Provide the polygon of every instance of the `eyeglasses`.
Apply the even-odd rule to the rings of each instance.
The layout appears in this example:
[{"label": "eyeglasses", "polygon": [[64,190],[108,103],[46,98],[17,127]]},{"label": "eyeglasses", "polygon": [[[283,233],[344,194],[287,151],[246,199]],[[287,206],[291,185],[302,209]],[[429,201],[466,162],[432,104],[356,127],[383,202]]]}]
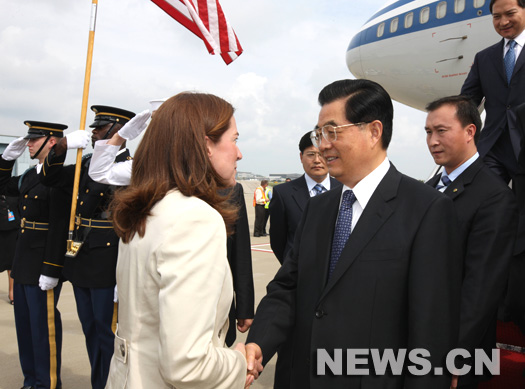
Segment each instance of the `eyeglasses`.
[{"label": "eyeglasses", "polygon": [[320,152],[310,151],[309,152],[305,152],[303,155],[308,159],[313,160],[315,160],[317,156],[318,157],[322,160],[323,158],[322,154]]},{"label": "eyeglasses", "polygon": [[[320,128],[314,129],[311,133],[310,137],[314,146],[318,148],[320,147],[323,137],[326,142],[332,143],[337,140],[337,135],[338,129],[345,127],[356,126],[367,124],[366,122],[361,122],[357,123],[353,123],[337,126],[330,125],[326,125]],[[320,137],[322,133],[322,138]]]}]

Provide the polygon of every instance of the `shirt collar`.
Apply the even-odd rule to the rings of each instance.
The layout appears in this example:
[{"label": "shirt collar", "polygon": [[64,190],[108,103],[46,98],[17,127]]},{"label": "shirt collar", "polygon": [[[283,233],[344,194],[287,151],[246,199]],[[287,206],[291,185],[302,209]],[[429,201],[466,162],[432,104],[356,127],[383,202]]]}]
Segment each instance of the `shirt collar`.
[{"label": "shirt collar", "polygon": [[[390,167],[389,159],[385,157],[384,161],[370,173],[364,178],[353,188],[344,185],[342,193],[349,189],[353,190],[355,196],[357,201],[363,209],[364,209],[375,191],[377,187],[384,177],[388,171]],[[342,200],[342,194],[341,197]]]},{"label": "shirt collar", "polygon": [[441,177],[447,177],[452,181],[453,181],[462,173],[479,157],[479,153],[477,151],[470,159],[466,161],[461,165],[449,174],[448,175],[445,169],[444,168]]},{"label": "shirt collar", "polygon": [[[311,195],[314,186],[318,183],[312,179],[309,175],[305,173],[304,175],[308,189],[308,190]],[[326,178],[319,184],[323,185],[326,189],[327,191],[330,190],[330,176],[327,174]]]},{"label": "shirt collar", "polygon": [[[525,29],[522,33],[515,38],[513,40],[522,48],[524,47],[525,43]],[[504,47],[505,49],[509,47],[507,46],[510,39],[506,38],[504,38]]]}]

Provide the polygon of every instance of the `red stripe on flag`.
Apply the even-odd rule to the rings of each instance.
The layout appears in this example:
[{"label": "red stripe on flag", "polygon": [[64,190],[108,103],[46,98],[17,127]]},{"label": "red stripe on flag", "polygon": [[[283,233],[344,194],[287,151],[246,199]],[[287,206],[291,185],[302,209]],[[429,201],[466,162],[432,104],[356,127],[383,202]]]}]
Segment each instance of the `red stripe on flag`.
[{"label": "red stripe on flag", "polygon": [[[243,51],[239,41],[235,33],[227,21],[218,0],[150,0],[162,9],[169,15],[203,40],[210,54],[217,54],[217,50],[227,65],[237,58]],[[173,4],[181,2],[179,7],[187,10],[190,18]]]}]

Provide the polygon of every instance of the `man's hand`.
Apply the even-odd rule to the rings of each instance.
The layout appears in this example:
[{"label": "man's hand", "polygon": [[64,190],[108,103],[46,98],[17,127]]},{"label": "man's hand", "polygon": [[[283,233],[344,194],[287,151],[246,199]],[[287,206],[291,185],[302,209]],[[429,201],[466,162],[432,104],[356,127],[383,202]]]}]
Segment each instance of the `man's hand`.
[{"label": "man's hand", "polygon": [[2,158],[7,161],[11,161],[15,160],[22,155],[26,148],[28,141],[22,137],[20,137],[10,142],[2,154]]},{"label": "man's hand", "polygon": [[261,348],[255,343],[250,343],[245,346],[246,352],[247,366],[248,374],[253,376],[256,380],[259,375],[263,370],[262,361],[263,363],[263,357]]},{"label": "man's hand", "polygon": [[39,282],[39,287],[40,287],[42,291],[46,291],[52,289],[57,286],[59,279],[57,278],[47,276],[43,275],[40,275]]},{"label": "man's hand", "polygon": [[67,149],[84,149],[90,144],[91,136],[89,132],[85,130],[78,130],[65,135],[67,145]]},{"label": "man's hand", "polygon": [[132,140],[139,136],[146,128],[146,124],[147,120],[151,117],[151,113],[149,110],[145,110],[135,116],[118,131],[118,135],[122,138],[128,140]]},{"label": "man's hand", "polygon": [[253,319],[237,319],[237,328],[241,333],[245,333],[251,326],[252,322],[253,324]]}]

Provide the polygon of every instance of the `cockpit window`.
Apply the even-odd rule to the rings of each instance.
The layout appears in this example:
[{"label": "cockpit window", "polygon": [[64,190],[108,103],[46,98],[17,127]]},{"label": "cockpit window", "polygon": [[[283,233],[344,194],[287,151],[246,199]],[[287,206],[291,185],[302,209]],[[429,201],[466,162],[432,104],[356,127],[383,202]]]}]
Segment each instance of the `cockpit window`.
[{"label": "cockpit window", "polygon": [[424,7],[420,12],[420,23],[423,24],[427,22],[428,22],[429,19],[430,11],[429,7]]},{"label": "cockpit window", "polygon": [[410,28],[412,26],[413,22],[413,12],[411,12],[405,15],[404,23],[404,27],[406,28]]},{"label": "cockpit window", "polygon": [[446,15],[447,5],[446,1],[441,1],[443,2],[438,3],[436,10],[436,15],[437,19],[441,19],[445,17]]},{"label": "cockpit window", "polygon": [[454,12],[457,14],[462,13],[465,9],[465,0],[455,0],[454,7]]}]

